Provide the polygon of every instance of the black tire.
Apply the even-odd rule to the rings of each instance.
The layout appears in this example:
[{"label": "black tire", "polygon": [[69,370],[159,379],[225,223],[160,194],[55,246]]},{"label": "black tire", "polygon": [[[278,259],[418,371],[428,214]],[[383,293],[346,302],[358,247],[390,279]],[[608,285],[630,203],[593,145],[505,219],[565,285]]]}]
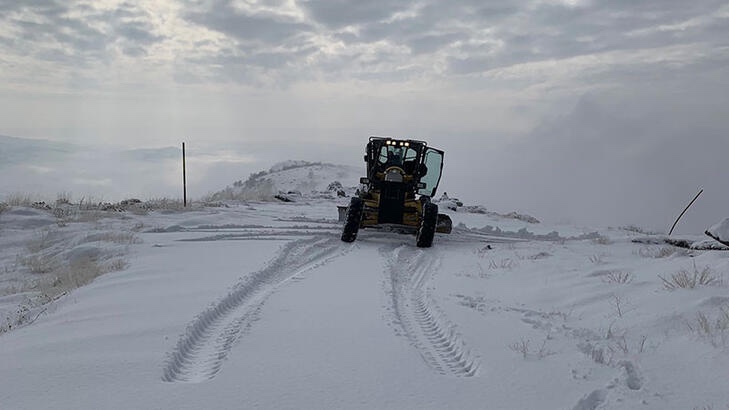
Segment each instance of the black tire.
[{"label": "black tire", "polygon": [[428,202],[423,205],[423,215],[420,227],[417,232],[416,241],[417,247],[423,248],[427,248],[432,246],[437,224],[438,212],[438,205]]},{"label": "black tire", "polygon": [[348,209],[344,227],[341,238],[342,241],[350,243],[356,240],[358,232],[361,222],[363,213],[364,203],[362,199],[358,197],[352,197]]}]

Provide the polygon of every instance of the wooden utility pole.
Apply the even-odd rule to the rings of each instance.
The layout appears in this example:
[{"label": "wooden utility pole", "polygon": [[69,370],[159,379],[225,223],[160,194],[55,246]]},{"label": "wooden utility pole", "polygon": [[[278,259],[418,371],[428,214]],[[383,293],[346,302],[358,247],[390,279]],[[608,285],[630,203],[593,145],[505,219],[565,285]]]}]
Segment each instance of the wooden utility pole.
[{"label": "wooden utility pole", "polygon": [[183,206],[186,207],[187,205],[186,183],[186,165],[185,144],[183,141],[182,146],[182,161],[183,167],[182,165],[183,175]]}]

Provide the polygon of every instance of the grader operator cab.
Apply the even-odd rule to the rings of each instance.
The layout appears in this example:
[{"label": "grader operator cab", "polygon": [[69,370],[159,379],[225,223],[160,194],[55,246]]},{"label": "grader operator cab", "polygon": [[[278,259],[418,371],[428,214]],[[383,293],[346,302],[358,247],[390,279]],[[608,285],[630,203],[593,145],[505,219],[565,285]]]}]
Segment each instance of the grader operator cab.
[{"label": "grader operator cab", "polygon": [[367,177],[361,178],[360,182],[363,187],[357,196],[351,198],[341,239],[346,243],[355,241],[360,228],[388,227],[415,233],[417,247],[431,247],[435,232],[450,233],[452,228],[451,218],[444,214],[438,214],[438,206],[429,200],[435,195],[440,180],[443,164],[443,151],[428,146],[425,141],[395,139],[387,137],[370,137],[364,158],[367,165]]}]

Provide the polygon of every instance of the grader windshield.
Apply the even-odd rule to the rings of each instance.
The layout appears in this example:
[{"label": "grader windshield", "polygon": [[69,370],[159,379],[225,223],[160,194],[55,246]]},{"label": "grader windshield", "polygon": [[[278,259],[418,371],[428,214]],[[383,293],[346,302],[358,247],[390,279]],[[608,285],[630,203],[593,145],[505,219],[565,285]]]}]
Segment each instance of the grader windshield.
[{"label": "grader windshield", "polygon": [[385,171],[393,167],[401,169],[404,174],[411,177],[409,186],[406,190],[420,195],[432,197],[435,193],[440,179],[443,161],[443,152],[433,148],[429,148],[425,142],[414,140],[399,140],[383,137],[371,137],[366,152],[365,160],[368,164],[368,180],[378,186]]}]

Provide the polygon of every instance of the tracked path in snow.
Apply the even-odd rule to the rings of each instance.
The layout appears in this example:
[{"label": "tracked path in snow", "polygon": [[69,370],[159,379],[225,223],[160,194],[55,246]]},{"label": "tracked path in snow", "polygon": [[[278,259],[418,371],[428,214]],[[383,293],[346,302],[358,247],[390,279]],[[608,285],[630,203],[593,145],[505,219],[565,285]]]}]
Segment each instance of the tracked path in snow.
[{"label": "tracked path in snow", "polygon": [[395,316],[395,321],[429,367],[440,374],[461,377],[471,377],[478,374],[479,362],[466,347],[455,327],[439,310],[435,301],[429,292],[428,283],[433,273],[437,271],[440,262],[435,249],[421,250],[402,245],[391,252],[383,251],[387,261],[388,291],[391,297],[392,310]]},{"label": "tracked path in snow", "polygon": [[[297,224],[276,226],[270,225],[256,225],[252,224],[242,225],[231,224],[217,225],[202,225],[185,227],[176,225],[151,231],[149,233],[162,233],[181,232],[200,233],[209,235],[179,240],[188,242],[237,240],[270,240],[328,234],[337,235],[341,234],[342,228],[341,223],[334,221],[323,221],[315,219],[298,219],[296,220],[278,220],[284,222],[297,222]],[[510,243],[527,241],[532,239],[505,235],[483,233],[455,228],[450,235],[439,235],[439,241],[446,243],[472,243],[476,242],[491,243]],[[399,229],[383,227],[379,228],[362,230],[360,234],[360,239],[386,240],[400,237]]]},{"label": "tracked path in snow", "polygon": [[212,379],[219,372],[233,345],[245,329],[250,326],[266,299],[288,280],[325,264],[348,251],[351,247],[343,246],[339,238],[325,237],[311,237],[293,241],[283,246],[274,259],[263,269],[247,276],[233,288],[230,293],[199,314],[189,325],[175,347],[170,353],[161,378],[166,382],[182,382],[197,383]]}]

